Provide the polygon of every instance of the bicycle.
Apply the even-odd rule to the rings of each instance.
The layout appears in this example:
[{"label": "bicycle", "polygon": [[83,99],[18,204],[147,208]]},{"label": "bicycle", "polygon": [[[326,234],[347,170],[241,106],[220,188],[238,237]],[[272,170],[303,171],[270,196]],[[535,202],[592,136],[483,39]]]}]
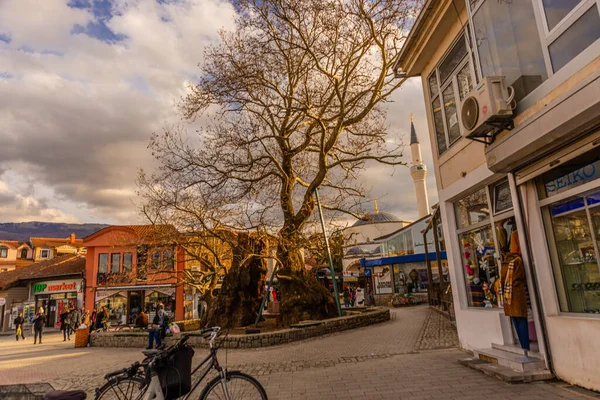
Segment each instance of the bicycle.
[{"label": "bicycle", "polygon": [[[184,335],[177,343],[166,349],[150,350],[142,351],[146,358],[142,363],[137,362],[128,367],[104,375],[108,382],[96,390],[95,400],[102,400],[116,399],[121,400],[165,400],[165,395],[159,376],[161,368],[167,360],[179,351],[186,349],[189,335]],[[190,378],[203,368],[200,374],[191,385],[189,392],[183,394],[182,399],[188,400],[212,369],[216,370],[218,375],[206,384],[200,395],[199,400],[221,399],[234,400],[251,400],[255,399],[268,400],[267,395],[260,382],[251,376],[239,371],[229,371],[221,367],[217,358],[217,352],[220,347],[215,345],[215,341],[221,332],[220,326],[202,330],[201,335],[210,334],[209,355],[190,373]]]}]

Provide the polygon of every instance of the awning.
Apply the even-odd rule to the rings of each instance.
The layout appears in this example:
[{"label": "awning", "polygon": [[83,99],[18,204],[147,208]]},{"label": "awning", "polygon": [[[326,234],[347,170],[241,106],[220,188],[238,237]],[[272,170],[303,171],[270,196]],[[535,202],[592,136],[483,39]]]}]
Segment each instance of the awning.
[{"label": "awning", "polygon": [[114,290],[118,291],[125,290],[142,290],[151,289],[164,288],[168,288],[175,287],[171,284],[163,284],[161,285],[141,285],[121,286],[99,287],[95,290],[98,292],[105,291],[110,291]]},{"label": "awning", "polygon": [[[415,254],[402,256],[386,257],[374,259],[361,259],[361,267],[369,267],[380,266],[405,263],[412,262],[426,261],[425,253]],[[432,251],[428,256],[430,260],[436,260],[436,253]],[[445,251],[440,252],[440,259],[447,259],[447,255]]]}]

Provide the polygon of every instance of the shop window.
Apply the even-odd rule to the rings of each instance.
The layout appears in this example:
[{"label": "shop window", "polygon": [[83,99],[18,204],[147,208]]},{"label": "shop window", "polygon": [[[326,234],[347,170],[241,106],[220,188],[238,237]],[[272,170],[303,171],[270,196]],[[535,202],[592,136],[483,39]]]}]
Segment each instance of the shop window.
[{"label": "shop window", "polygon": [[[510,252],[520,253],[519,239],[515,222],[509,183],[505,180],[483,188],[457,201],[454,205],[458,230],[463,273],[467,295],[468,307],[478,307],[495,308],[499,307],[498,296],[500,285],[500,271],[497,260]],[[493,202],[494,213],[489,212]]]},{"label": "shop window", "polygon": [[106,307],[108,311],[108,318],[110,322],[116,323],[127,324],[127,293],[128,292],[124,291],[108,297],[96,302],[95,307],[99,311],[102,307]]},{"label": "shop window", "polygon": [[111,271],[109,272],[117,274],[120,273],[120,253],[112,253],[111,256]]},{"label": "shop window", "polygon": [[436,137],[437,149],[439,155],[443,154],[449,147],[461,138],[461,130],[458,118],[459,103],[473,87],[475,80],[472,51],[468,38],[468,26],[459,36],[451,49],[429,77],[428,82]]},{"label": "shop window", "polygon": [[108,253],[99,253],[98,258],[98,272],[100,273],[104,273],[104,274],[108,273]]},{"label": "shop window", "polygon": [[133,266],[132,257],[132,253],[124,253],[123,256],[123,271],[124,273],[128,273],[132,271],[132,264]]},{"label": "shop window", "polygon": [[467,196],[455,203],[455,210],[458,229],[463,228],[489,219],[490,213],[489,205],[487,200],[486,189],[483,188],[472,194]]},{"label": "shop window", "polygon": [[561,310],[565,312],[588,313],[600,314],[600,268],[597,257],[600,237],[600,192],[592,192],[552,204],[544,209],[546,221],[551,227],[551,245],[554,261],[555,277],[557,285]]},{"label": "shop window", "polygon": [[8,252],[8,248],[4,247],[0,247],[0,258],[7,258]]}]

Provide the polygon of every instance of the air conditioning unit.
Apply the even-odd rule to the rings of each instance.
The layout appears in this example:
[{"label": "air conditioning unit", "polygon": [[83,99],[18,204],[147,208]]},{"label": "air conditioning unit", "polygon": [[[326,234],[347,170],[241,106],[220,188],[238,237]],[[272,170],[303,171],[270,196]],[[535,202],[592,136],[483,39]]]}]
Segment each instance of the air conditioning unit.
[{"label": "air conditioning unit", "polygon": [[490,136],[490,132],[497,128],[501,128],[513,119],[513,109],[512,105],[514,97],[514,89],[506,84],[505,76],[487,76],[470,92],[461,104],[461,123],[463,127],[463,136],[472,139]]}]

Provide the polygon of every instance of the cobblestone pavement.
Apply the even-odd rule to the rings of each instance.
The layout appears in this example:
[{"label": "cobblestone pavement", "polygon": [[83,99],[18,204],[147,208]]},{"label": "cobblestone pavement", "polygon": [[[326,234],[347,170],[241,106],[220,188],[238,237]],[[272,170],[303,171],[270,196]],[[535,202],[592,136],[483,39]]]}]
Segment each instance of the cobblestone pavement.
[{"label": "cobblestone pavement", "polygon": [[439,313],[431,310],[423,327],[419,340],[417,341],[416,350],[428,350],[458,347],[459,343],[457,332],[450,320]]},{"label": "cobblestone pavement", "polygon": [[[218,356],[221,363],[256,376],[266,388],[270,399],[446,399],[478,399],[491,396],[494,400],[511,399],[584,399],[590,396],[565,389],[558,383],[512,385],[504,383],[458,364],[457,359],[465,355],[457,349],[424,350],[456,345],[456,335],[451,326],[434,312],[425,307],[392,309],[395,318],[385,323],[271,348],[221,351]],[[59,334],[45,336],[43,345],[33,345],[31,340],[15,342],[13,337],[0,337],[0,385],[36,382],[49,382],[57,389],[84,388],[91,394],[94,388],[102,384],[102,377],[106,372],[120,368],[142,358],[138,349],[73,348],[73,342],[64,342]],[[203,349],[198,349],[194,360],[199,361],[207,352]]]}]

